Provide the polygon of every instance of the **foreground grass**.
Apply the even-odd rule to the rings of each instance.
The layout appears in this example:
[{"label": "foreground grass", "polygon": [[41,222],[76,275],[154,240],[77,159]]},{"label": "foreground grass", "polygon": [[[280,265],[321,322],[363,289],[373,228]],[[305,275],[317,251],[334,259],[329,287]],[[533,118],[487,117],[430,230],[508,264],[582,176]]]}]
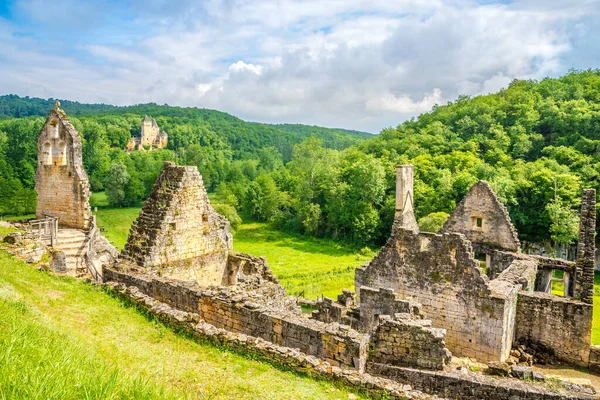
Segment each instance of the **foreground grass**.
[{"label": "foreground grass", "polygon": [[184,337],[88,284],[42,272],[0,250],[0,399],[232,399],[348,399],[348,391],[323,381],[318,381],[208,345],[204,345]]}]

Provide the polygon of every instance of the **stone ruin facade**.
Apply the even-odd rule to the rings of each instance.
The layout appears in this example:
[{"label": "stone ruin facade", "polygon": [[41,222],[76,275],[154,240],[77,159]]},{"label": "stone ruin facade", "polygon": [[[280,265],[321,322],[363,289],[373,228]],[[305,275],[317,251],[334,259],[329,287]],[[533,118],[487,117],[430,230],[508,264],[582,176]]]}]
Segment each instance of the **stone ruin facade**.
[{"label": "stone ruin facade", "polygon": [[166,147],[168,143],[168,136],[166,132],[160,129],[155,119],[150,120],[147,115],[146,115],[142,121],[140,135],[139,137],[133,137],[128,143],[126,147],[127,151],[138,150],[144,151],[146,147],[151,150],[155,148],[161,149]]},{"label": "stone ruin facade", "polygon": [[24,233],[14,233],[11,241],[17,245],[9,249],[13,254],[29,262],[38,263],[47,255],[50,260],[47,267],[56,273],[77,277],[90,277],[97,282],[102,280],[102,266],[113,263],[117,256],[117,250],[99,233],[89,205],[90,188],[87,176],[82,164],[82,140],[63,110],[59,109],[60,103],[56,102],[38,136],[38,160],[35,181],[37,196],[36,220],[20,221],[13,225]]},{"label": "stone ruin facade", "polygon": [[229,253],[232,249],[232,236],[229,231],[229,223],[226,218],[215,212],[210,203],[200,175],[196,166],[177,166],[171,162],[167,161],[139,215],[132,225],[128,239],[122,254],[122,258],[159,275],[186,280],[193,280],[202,285],[214,285],[229,284],[230,278],[227,270]]},{"label": "stone ruin facade", "polygon": [[35,189],[37,193],[36,217],[41,218],[48,216],[57,217],[61,226],[85,230],[90,229],[92,217],[89,203],[90,189],[87,175],[82,164],[82,149],[81,138],[64,112],[59,107],[59,102],[51,112],[38,136],[38,162],[35,177]]},{"label": "stone ruin facade", "polygon": [[[593,254],[594,242],[589,237],[595,217],[591,191],[586,191],[589,201],[582,220],[582,257],[578,264],[520,253],[516,233],[504,208],[486,182],[479,182],[474,186],[439,234],[420,232],[413,211],[413,166],[400,166],[397,170],[398,188],[395,219],[392,236],[374,259],[355,272],[355,291],[345,290],[334,300],[326,298],[313,304],[313,313],[302,312],[296,298],[288,296],[268,267],[265,259],[233,252],[227,222],[211,208],[196,167],[175,166],[167,161],[149,199],[132,227],[121,261],[104,270],[104,281],[115,293],[128,298],[172,324],[204,338],[252,352],[299,370],[311,370],[377,391],[392,387],[395,398],[426,398],[431,395],[465,399],[529,399],[554,398],[592,399],[593,389],[571,386],[568,394],[543,385],[460,372],[452,368],[453,355],[471,357],[484,362],[509,361],[516,345],[538,346],[569,363],[586,366],[600,355],[590,348],[591,304],[585,302],[589,279],[587,255]],[[548,268],[562,268],[574,274],[572,297],[561,297],[538,291],[540,276]],[[485,271],[475,256],[474,247],[485,253],[488,261]],[[492,234],[497,223],[502,234]]]},{"label": "stone ruin facade", "polygon": [[[586,189],[583,194],[578,261],[574,263],[558,259],[522,254],[518,238],[507,212],[487,182],[480,181],[473,185],[464,199],[456,208],[438,234],[416,231],[411,217],[396,221],[395,232],[377,256],[369,263],[356,271],[355,283],[359,297],[365,288],[392,290],[400,298],[418,302],[435,327],[445,329],[448,349],[455,355],[475,358],[482,361],[509,361],[515,343],[539,348],[568,363],[588,367],[590,361],[593,282],[593,257],[595,249],[595,189]],[[567,290],[564,297],[550,295],[553,270],[563,271]],[[412,168],[401,166],[397,178],[412,183]],[[413,189],[410,185],[398,185],[406,192],[397,192],[398,197],[405,198]]]}]

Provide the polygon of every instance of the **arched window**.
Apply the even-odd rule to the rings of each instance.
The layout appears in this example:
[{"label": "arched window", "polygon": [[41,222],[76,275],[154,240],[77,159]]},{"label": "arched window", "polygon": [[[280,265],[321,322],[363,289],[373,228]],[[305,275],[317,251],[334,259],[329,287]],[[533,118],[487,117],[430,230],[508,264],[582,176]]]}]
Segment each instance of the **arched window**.
[{"label": "arched window", "polygon": [[65,142],[61,141],[58,146],[57,150],[56,161],[55,159],[56,163],[55,165],[59,165],[59,166],[63,165],[67,165],[66,146]]},{"label": "arched window", "polygon": [[50,142],[45,142],[42,147],[42,153],[40,162],[45,165],[52,165],[52,146]]},{"label": "arched window", "polygon": [[59,138],[59,134],[58,121],[56,120],[52,120],[48,126],[48,137],[54,139],[55,139]]}]

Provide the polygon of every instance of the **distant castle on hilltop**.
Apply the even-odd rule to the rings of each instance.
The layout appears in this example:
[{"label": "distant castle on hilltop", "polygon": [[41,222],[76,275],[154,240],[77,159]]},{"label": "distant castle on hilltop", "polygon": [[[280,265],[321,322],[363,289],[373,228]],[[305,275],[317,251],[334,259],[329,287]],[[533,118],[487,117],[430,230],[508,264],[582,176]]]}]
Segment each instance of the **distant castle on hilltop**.
[{"label": "distant castle on hilltop", "polygon": [[165,148],[168,142],[168,136],[165,131],[161,131],[155,119],[150,120],[148,116],[146,115],[143,120],[141,126],[141,137],[134,137],[127,143],[127,151],[138,150],[145,150],[147,147],[150,151],[154,148]]}]

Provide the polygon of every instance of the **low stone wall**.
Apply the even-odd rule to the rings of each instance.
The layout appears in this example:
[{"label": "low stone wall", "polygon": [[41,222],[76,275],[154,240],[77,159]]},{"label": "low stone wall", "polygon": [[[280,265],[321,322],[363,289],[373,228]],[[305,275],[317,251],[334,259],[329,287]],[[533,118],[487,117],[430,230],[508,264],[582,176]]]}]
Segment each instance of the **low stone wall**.
[{"label": "low stone wall", "polygon": [[407,314],[405,318],[400,317],[393,319],[389,316],[382,316],[372,338],[372,348],[369,355],[369,362],[401,366],[406,366],[426,369],[441,370],[448,364],[452,356],[450,352],[445,346],[445,340],[446,330],[438,328],[432,328],[430,320],[423,320],[412,319]]},{"label": "low stone wall", "polygon": [[317,356],[333,365],[363,370],[367,354],[369,337],[345,326],[337,324],[328,324],[307,318],[284,304],[287,298],[284,293],[273,293],[268,297],[268,291],[282,289],[279,285],[263,285],[263,291],[253,297],[243,290],[238,291],[233,287],[201,288],[194,285],[151,276],[136,275],[107,268],[104,274],[105,282],[115,282],[137,287],[144,293],[177,309],[199,314],[202,319],[218,328],[222,328],[231,332],[252,335],[282,346],[297,348],[306,353]]},{"label": "low stone wall", "polygon": [[432,393],[444,394],[444,398],[474,400],[486,399],[495,400],[533,399],[588,400],[598,397],[581,392],[584,388],[574,385],[569,392],[556,390],[552,391],[542,386],[512,379],[486,377],[480,374],[468,373],[424,371],[414,369],[370,364],[369,369],[376,373],[390,376],[393,380],[334,366],[314,356],[258,338],[217,328],[201,320],[199,314],[177,310],[143,293],[136,287],[127,287],[121,284],[109,283],[104,285],[109,291],[134,303],[167,324],[213,344],[256,355],[263,359],[315,377],[340,382],[363,391],[373,398],[437,400],[441,398]]},{"label": "low stone wall", "polygon": [[227,282],[224,284],[234,284],[240,280],[254,279],[254,277],[258,277],[267,281],[277,283],[279,282],[272,272],[268,265],[265,257],[258,257],[243,253],[231,252],[230,251],[227,262]]},{"label": "low stone wall", "polygon": [[358,389],[375,399],[389,398],[402,400],[411,399],[438,400],[436,396],[413,390],[409,385],[397,383],[388,379],[377,377],[364,373],[360,374],[355,370],[336,367],[314,356],[305,354],[298,350],[272,343],[263,339],[221,329],[202,321],[198,314],[177,310],[143,293],[138,288],[110,282],[103,285],[107,291],[127,300],[144,309],[161,321],[174,328],[182,330],[200,339],[205,340],[217,346],[224,346],[233,350],[256,355],[265,360],[317,378],[336,381]]},{"label": "low stone wall", "polygon": [[551,400],[555,399],[584,400],[598,399],[593,388],[574,386],[570,388],[564,388],[561,392],[558,387],[551,389],[541,385],[537,385],[515,379],[493,377],[467,371],[463,373],[456,371],[443,372],[439,371],[426,371],[408,368],[369,363],[367,369],[368,373],[387,377],[396,381],[410,383],[412,387],[427,393],[439,395],[447,399],[466,400]]},{"label": "low stone wall", "polygon": [[588,366],[591,340],[592,312],[592,305],[575,300],[541,292],[528,293],[522,292],[518,296],[518,301],[516,327],[516,341],[523,344],[532,343],[540,344],[553,351],[557,358],[570,363],[586,367]]},{"label": "low stone wall", "polygon": [[589,360],[589,370],[593,372],[600,373],[600,346],[594,345],[590,347]]},{"label": "low stone wall", "polygon": [[384,315],[393,316],[398,313],[405,314],[409,314],[414,317],[421,318],[422,314],[419,304],[411,300],[404,300],[399,297],[393,289],[380,288],[376,289],[365,286],[359,287],[360,304],[359,311],[360,313],[361,329],[367,332],[372,331],[377,325],[379,316]]}]

